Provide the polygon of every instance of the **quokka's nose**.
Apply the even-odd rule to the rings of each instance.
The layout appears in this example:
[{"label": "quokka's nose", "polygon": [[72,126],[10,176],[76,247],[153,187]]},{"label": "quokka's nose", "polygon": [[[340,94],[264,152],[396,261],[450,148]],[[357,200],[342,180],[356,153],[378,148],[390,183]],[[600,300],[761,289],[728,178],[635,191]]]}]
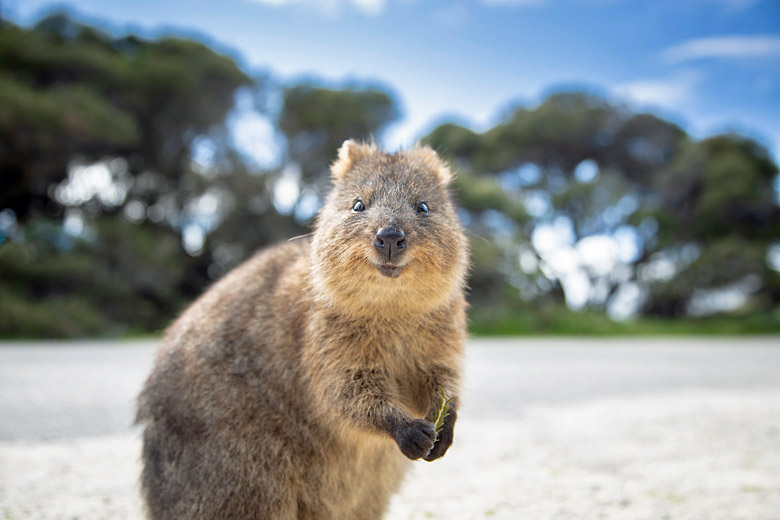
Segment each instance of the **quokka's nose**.
[{"label": "quokka's nose", "polygon": [[406,248],[406,238],[404,232],[399,228],[390,226],[379,229],[375,237],[375,247],[378,249],[390,260],[397,251]]}]

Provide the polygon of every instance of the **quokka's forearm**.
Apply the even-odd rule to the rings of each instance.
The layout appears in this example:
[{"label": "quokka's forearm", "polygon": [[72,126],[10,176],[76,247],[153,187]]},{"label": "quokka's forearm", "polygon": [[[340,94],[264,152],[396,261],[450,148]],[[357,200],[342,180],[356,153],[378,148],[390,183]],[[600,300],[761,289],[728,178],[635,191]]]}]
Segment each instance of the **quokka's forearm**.
[{"label": "quokka's forearm", "polygon": [[346,371],[338,377],[331,377],[326,390],[321,394],[326,400],[326,404],[342,419],[356,427],[390,437],[394,440],[403,454],[410,459],[414,460],[426,457],[431,452],[437,437],[433,423],[424,419],[414,419],[401,405],[388,376],[381,369],[354,369]]},{"label": "quokka's forearm", "polygon": [[322,380],[326,381],[322,396],[326,398],[327,404],[338,416],[350,422],[353,426],[393,436],[400,426],[412,420],[411,416],[400,404],[397,393],[393,388],[387,375],[379,369],[349,369],[340,374],[333,374]]}]

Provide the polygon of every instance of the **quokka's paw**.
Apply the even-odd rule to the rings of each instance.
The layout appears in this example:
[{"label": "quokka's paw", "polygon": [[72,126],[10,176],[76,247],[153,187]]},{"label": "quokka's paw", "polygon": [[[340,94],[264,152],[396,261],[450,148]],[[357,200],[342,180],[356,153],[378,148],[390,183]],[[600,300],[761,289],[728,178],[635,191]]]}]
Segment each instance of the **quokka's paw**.
[{"label": "quokka's paw", "polygon": [[424,460],[430,462],[439,458],[441,458],[452,444],[454,436],[454,426],[456,418],[456,414],[454,409],[452,409],[449,415],[444,418],[444,423],[433,447],[430,451],[424,458]]},{"label": "quokka's paw", "polygon": [[416,460],[427,456],[433,447],[437,437],[434,425],[429,421],[422,419],[414,419],[398,428],[394,436],[395,440],[403,454],[411,460]]}]

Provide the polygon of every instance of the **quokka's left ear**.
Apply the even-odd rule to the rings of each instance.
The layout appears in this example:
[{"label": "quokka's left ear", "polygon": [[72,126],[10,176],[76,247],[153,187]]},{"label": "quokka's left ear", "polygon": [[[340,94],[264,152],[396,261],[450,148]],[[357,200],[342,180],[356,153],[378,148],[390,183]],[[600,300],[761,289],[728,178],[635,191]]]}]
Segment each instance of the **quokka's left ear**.
[{"label": "quokka's left ear", "polygon": [[422,163],[424,167],[432,171],[437,177],[442,184],[447,184],[451,182],[452,178],[452,173],[449,167],[429,145],[418,145],[409,152],[409,156]]}]

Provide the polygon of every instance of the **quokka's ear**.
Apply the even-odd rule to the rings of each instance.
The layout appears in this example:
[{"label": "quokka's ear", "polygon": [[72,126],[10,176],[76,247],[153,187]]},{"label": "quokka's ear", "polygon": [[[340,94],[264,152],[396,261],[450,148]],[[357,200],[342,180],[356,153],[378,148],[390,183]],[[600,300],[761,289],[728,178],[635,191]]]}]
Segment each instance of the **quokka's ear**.
[{"label": "quokka's ear", "polygon": [[449,167],[430,146],[426,145],[422,146],[418,144],[416,147],[409,151],[409,155],[421,163],[426,168],[432,171],[437,177],[442,184],[447,184],[451,182],[452,178],[452,174]]},{"label": "quokka's ear", "polygon": [[335,181],[339,181],[343,179],[354,164],[362,158],[366,157],[377,151],[377,146],[373,143],[364,143],[349,139],[343,143],[338,152],[338,157],[331,166],[332,177]]}]

